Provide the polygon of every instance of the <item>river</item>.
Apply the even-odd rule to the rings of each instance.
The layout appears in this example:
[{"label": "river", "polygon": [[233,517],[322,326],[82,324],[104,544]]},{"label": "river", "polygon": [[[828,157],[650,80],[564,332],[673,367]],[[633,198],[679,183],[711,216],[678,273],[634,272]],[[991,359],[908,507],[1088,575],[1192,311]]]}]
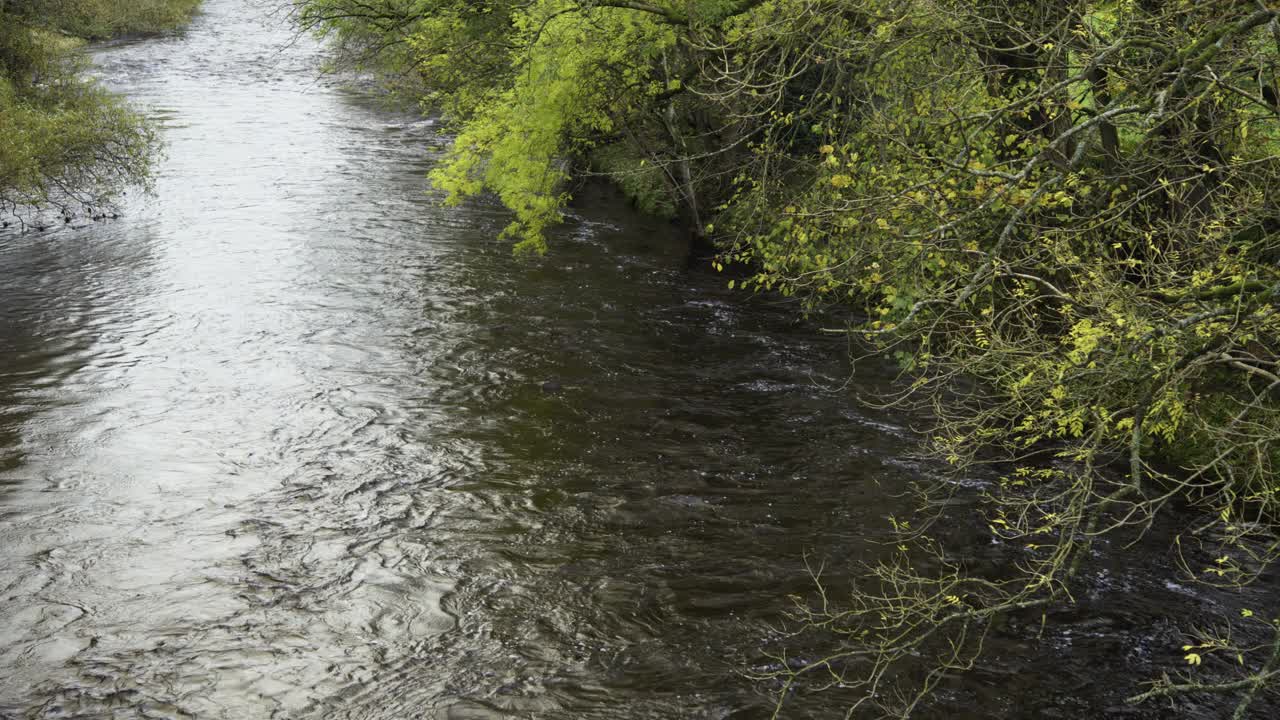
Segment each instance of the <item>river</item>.
[{"label": "river", "polygon": [[[517,259],[496,235],[508,220],[493,203],[443,208],[424,180],[444,142],[432,125],[318,73],[323,51],[309,38],[295,38],[283,16],[251,0],[209,0],[191,28],[172,36],[111,44],[94,51],[100,76],[162,122],[167,148],[152,195],[127,198],[122,219],[0,238],[0,717],[75,718],[767,718],[773,688],[743,674],[788,645],[777,626],[789,593],[812,593],[805,557],[825,559],[838,586],[888,538],[888,515],[910,511],[898,493],[934,470],[912,459],[909,421],[861,409],[850,396],[894,382],[891,367],[862,362],[853,373],[844,341],[798,323],[795,308],[777,299],[732,293],[716,273],[688,267],[678,232],[635,214],[606,190],[588,189],[542,259]],[[1094,687],[1094,679],[1151,663],[1150,637],[1176,644],[1178,636],[1160,625],[1168,600],[1148,599],[1054,636],[1047,649],[1015,635],[1000,641],[994,669],[957,680],[924,717],[1070,717],[1111,707],[1126,686]],[[835,697],[799,696],[787,717],[843,717]],[[1166,582],[1139,576],[1096,586],[1146,598]],[[1169,596],[1208,602],[1185,588]]]}]

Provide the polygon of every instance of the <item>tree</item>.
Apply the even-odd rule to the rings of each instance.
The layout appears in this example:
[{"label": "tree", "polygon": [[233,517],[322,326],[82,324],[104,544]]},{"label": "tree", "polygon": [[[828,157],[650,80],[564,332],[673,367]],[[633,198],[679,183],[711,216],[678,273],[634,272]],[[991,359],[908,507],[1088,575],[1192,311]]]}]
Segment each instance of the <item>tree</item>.
[{"label": "tree", "polygon": [[[951,559],[942,573],[918,574],[906,558],[895,558],[872,570],[882,589],[856,595],[849,608],[807,616],[849,638],[837,655],[843,682],[892,686],[897,666],[924,648],[944,648],[937,666],[887,710],[906,716],[943,673],[976,663],[983,633],[994,616],[1067,601],[1097,536],[1144,530],[1173,499],[1190,500],[1217,521],[1188,529],[1182,544],[1215,545],[1210,566],[1184,567],[1194,577],[1233,584],[1249,583],[1275,558],[1278,420],[1276,224],[1278,10],[1255,3],[933,3],[883,3],[872,33],[838,48],[868,91],[836,94],[844,111],[811,128],[824,139],[807,180],[789,183],[784,221],[749,223],[736,239],[734,257],[760,269],[751,284],[803,297],[813,309],[857,298],[874,320],[851,331],[883,351],[898,351],[912,383],[888,404],[926,406],[938,420],[932,435],[935,451],[962,471],[980,463],[996,467],[1004,476],[987,509],[992,534],[1020,547],[1019,572],[1003,578],[977,577]],[[1238,703],[1240,717],[1277,667],[1272,644],[1241,655],[1239,680],[1161,680],[1135,701],[1184,692],[1247,690]],[[780,164],[796,157],[794,140],[767,147]],[[921,552],[946,556],[944,549],[910,530]],[[1207,646],[1234,658],[1235,650],[1211,641]],[[833,663],[820,663],[804,671],[831,671]],[[756,196],[770,191],[752,180]]]}]

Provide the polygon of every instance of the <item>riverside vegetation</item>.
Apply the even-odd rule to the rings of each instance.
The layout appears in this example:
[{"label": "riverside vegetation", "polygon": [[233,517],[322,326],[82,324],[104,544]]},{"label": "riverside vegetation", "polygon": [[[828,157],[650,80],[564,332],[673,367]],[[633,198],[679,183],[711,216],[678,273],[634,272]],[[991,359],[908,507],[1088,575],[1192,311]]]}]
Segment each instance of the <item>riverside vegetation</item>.
[{"label": "riverside vegetation", "polygon": [[86,40],[99,40],[132,33],[152,33],[176,27],[189,19],[199,0],[0,0],[0,213],[21,222],[32,213],[55,208],[68,220],[74,213],[102,213],[110,199],[130,184],[145,185],[158,138],[142,117],[84,75],[87,61],[76,51]]},{"label": "riverside vegetation", "polygon": [[[514,214],[506,232],[520,251],[543,252],[577,176],[607,174],[648,211],[671,215],[716,244],[716,267],[737,266],[729,285],[790,296],[812,317],[866,317],[833,329],[899,359],[905,375],[899,394],[878,402],[930,410],[929,447],[961,474],[983,465],[1000,478],[983,497],[988,531],[1012,554],[1002,574],[974,571],[944,545],[935,515],[893,520],[902,542],[856,592],[825,592],[817,607],[799,600],[796,617],[839,640],[815,662],[779,664],[779,714],[790,690],[836,684],[863,692],[854,709],[905,718],[948,676],[980,664],[984,635],[1004,616],[1041,617],[1074,599],[1099,538],[1131,541],[1166,516],[1179,519],[1167,574],[1236,589],[1275,581],[1280,405],[1279,337],[1280,183],[1280,4],[1261,0],[299,0],[294,11],[302,26],[332,37],[339,62],[380,71],[394,88],[446,117],[457,136],[431,180],[454,202],[485,191],[496,194]],[[1156,707],[1189,695],[1217,695],[1230,716],[1243,719],[1280,680],[1280,607],[1271,593],[1268,607],[1248,607],[1188,636],[1178,664],[1158,679],[1132,678],[1131,703]],[[941,481],[924,495],[957,492]]]}]

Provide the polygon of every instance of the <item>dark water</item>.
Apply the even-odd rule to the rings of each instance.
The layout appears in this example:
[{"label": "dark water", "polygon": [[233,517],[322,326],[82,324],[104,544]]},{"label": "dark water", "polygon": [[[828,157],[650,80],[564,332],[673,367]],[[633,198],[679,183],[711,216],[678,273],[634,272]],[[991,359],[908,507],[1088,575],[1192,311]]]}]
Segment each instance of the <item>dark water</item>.
[{"label": "dark water", "polygon": [[[908,510],[893,494],[930,470],[909,460],[908,420],[859,411],[850,393],[891,383],[889,370],[860,364],[852,382],[844,343],[795,324],[794,308],[727,292],[720,276],[686,268],[684,248],[669,227],[637,217],[605,192],[588,193],[543,260],[516,260],[496,234],[507,219],[484,202],[447,210],[426,192],[424,176],[442,146],[428,121],[388,111],[316,74],[320,53],[309,39],[294,42],[283,19],[246,0],[213,0],[186,34],[107,47],[96,54],[103,77],[163,121],[168,148],[153,197],[130,200],[122,220],[0,240],[0,716],[112,718],[766,718],[772,689],[742,675],[787,644],[774,628],[790,594],[810,592],[804,553],[826,559],[838,584],[885,539],[886,516]],[[1032,717],[1109,708],[1128,685],[1095,681],[1113,669],[1144,668],[1180,638],[1161,617],[1169,605],[1211,602],[1157,577],[1105,575],[1096,586],[1121,598],[1104,618],[1035,644],[1014,633],[997,642],[993,670],[959,679],[923,717]],[[837,698],[800,696],[786,717],[842,717]]]}]

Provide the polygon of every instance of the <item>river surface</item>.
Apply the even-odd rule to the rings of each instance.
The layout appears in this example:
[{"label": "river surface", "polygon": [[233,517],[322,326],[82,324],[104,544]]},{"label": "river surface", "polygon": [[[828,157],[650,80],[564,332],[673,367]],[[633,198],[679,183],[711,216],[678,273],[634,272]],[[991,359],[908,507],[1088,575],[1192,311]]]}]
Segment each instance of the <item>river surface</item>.
[{"label": "river surface", "polygon": [[[423,179],[444,144],[429,121],[393,110],[318,73],[322,51],[262,5],[244,0],[206,0],[205,10],[183,34],[100,47],[95,56],[102,78],[161,121],[168,149],[151,196],[128,199],[122,219],[0,238],[0,718],[767,718],[774,688],[743,673],[770,667],[766,650],[797,652],[776,627],[790,593],[813,594],[805,557],[827,561],[829,581],[844,583],[887,537],[889,515],[909,510],[895,494],[933,470],[911,459],[909,421],[859,409],[851,395],[893,382],[891,369],[863,362],[852,375],[844,342],[797,324],[793,306],[729,292],[721,276],[689,267],[677,232],[635,215],[605,191],[587,191],[544,259],[516,259],[496,234],[508,221],[499,207],[482,202],[444,209]],[[1139,672],[1180,641],[1163,616],[1170,603],[1211,602],[1164,580],[1101,570],[1097,584],[1112,609],[1037,644],[1015,635],[996,640],[992,669],[956,680],[921,717],[1086,717],[1112,707],[1128,685],[1095,681],[1111,672]],[[804,695],[784,717],[843,717],[835,697]]]}]

